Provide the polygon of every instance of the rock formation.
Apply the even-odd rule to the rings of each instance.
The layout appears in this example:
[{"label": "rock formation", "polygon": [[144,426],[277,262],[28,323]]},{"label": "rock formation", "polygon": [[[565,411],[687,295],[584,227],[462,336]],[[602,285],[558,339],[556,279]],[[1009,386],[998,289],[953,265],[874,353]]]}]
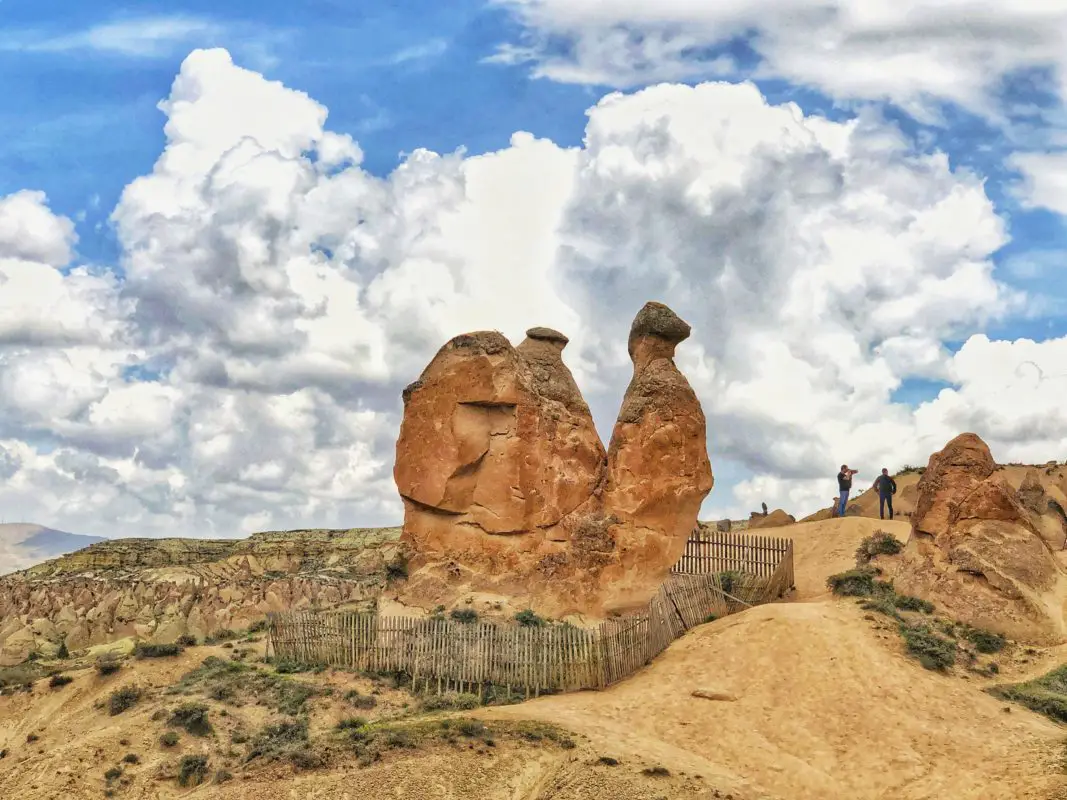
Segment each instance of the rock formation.
[{"label": "rock formation", "polygon": [[404,601],[424,605],[453,602],[461,591],[488,592],[524,600],[539,612],[559,616],[575,612],[596,616],[645,603],[680,556],[713,479],[707,455],[705,418],[694,392],[673,361],[676,346],[690,336],[690,327],[663,304],[647,303],[634,320],[627,345],[635,369],[606,453],[588,408],[561,355],[568,338],[548,328],[532,328],[517,348],[496,332],[476,332],[455,337],[440,350],[417,381],[404,390],[404,409],[394,474],[406,511],[402,538],[413,570],[404,592]]},{"label": "rock formation", "polygon": [[749,522],[748,529],[751,530],[767,528],[775,528],[787,526],[796,523],[795,517],[780,509],[776,509],[767,514],[753,514]]},{"label": "rock formation", "polygon": [[125,539],[104,542],[0,579],[0,666],[18,663],[34,652],[52,655],[63,642],[71,652],[124,639],[171,642],[186,634],[202,639],[223,629],[243,630],[269,612],[302,609],[373,606],[386,581],[387,565],[399,554],[398,528],[339,531],[302,531],[261,533],[242,540]]},{"label": "rock formation", "polygon": [[1062,642],[1065,632],[1063,601],[1067,577],[1039,532],[1034,513],[1024,505],[1037,495],[1032,481],[1026,481],[1021,496],[1000,476],[987,445],[977,436],[968,432],[953,439],[943,450],[932,455],[926,470],[919,482],[917,504],[911,519],[913,529],[894,582],[901,591],[931,600],[959,620],[1018,639],[1039,643]]}]

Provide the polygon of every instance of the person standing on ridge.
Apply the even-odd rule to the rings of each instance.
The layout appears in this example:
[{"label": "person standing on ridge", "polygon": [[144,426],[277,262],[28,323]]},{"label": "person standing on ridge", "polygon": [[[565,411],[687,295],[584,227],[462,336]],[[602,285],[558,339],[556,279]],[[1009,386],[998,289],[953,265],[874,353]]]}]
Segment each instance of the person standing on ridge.
[{"label": "person standing on ridge", "polygon": [[889,515],[889,519],[892,520],[894,515],[892,503],[892,497],[895,493],[897,489],[895,481],[888,473],[887,469],[883,468],[880,475],[874,483],[873,487],[877,490],[879,497],[879,506],[880,518],[884,519],[884,511],[888,506]]},{"label": "person standing on ridge", "polygon": [[838,516],[843,517],[845,516],[846,507],[852,483],[852,476],[858,473],[858,470],[849,469],[847,465],[843,464],[837,477],[839,488],[839,501]]}]

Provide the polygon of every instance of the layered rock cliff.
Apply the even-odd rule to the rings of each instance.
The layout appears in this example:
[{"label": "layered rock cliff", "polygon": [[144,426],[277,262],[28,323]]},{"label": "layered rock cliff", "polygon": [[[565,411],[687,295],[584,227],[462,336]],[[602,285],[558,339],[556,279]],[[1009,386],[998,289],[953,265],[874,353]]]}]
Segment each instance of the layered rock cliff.
[{"label": "layered rock cliff", "polygon": [[169,643],[186,634],[202,639],[224,629],[243,630],[269,612],[305,608],[365,607],[374,604],[386,581],[388,568],[398,557],[399,528],[378,529],[320,530],[260,533],[243,540],[127,539],[104,542],[0,579],[0,665],[20,662],[32,652],[52,653],[63,643],[70,652],[126,638]]},{"label": "layered rock cliff", "polygon": [[597,616],[646,603],[681,554],[702,502],[714,484],[707,454],[705,418],[696,395],[673,361],[675,347],[690,335],[690,327],[663,304],[649,303],[637,314],[627,344],[635,368],[607,451],[599,440],[588,406],[561,356],[568,338],[548,328],[533,328],[517,348],[497,332],[466,333],[449,341],[406,392],[394,474],[406,511],[402,538],[414,570],[400,598],[415,605],[449,604],[466,591],[494,593],[527,603],[542,613],[559,616],[575,613]]}]

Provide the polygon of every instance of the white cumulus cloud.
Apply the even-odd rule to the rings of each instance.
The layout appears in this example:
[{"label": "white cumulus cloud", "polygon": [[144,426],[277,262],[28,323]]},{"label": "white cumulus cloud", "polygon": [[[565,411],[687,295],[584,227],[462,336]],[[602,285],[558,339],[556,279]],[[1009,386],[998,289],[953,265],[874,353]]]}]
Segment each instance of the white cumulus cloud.
[{"label": "white cumulus cloud", "polygon": [[[504,150],[474,157],[417,150],[385,179],[365,172],[358,143],[326,128],[327,110],[308,96],[235,65],[224,50],[190,54],[164,103],[166,144],[152,171],[129,184],[112,215],[123,255],[114,272],[72,267],[73,227],[48,210],[42,195],[22,193],[0,200],[0,310],[0,371],[0,507],[64,530],[103,534],[237,536],[255,528],[396,523],[401,515],[391,471],[403,389],[451,335],[497,328],[515,341],[532,325],[551,325],[572,336],[566,355],[607,436],[630,374],[624,343],[632,315],[650,298],[668,303],[694,326],[678,357],[708,412],[711,461],[738,465],[753,476],[736,487],[717,485],[706,513],[740,513],[765,501],[802,513],[822,505],[836,465],[918,462],[968,425],[1006,452],[1054,458],[1067,433],[1052,381],[1034,390],[1033,362],[1047,378],[1065,369],[1062,343],[990,342],[981,331],[1024,307],[1027,299],[996,281],[990,257],[1009,238],[979,176],[951,165],[942,153],[917,151],[891,124],[866,112],[844,124],[806,115],[796,105],[771,106],[752,84],[660,85],[631,95],[611,94],[590,109],[584,144],[572,149],[519,132]],[[944,379],[952,387],[916,410],[891,399],[908,378]],[[995,392],[1027,397],[1025,436]],[[969,340],[955,356],[946,343]]]}]

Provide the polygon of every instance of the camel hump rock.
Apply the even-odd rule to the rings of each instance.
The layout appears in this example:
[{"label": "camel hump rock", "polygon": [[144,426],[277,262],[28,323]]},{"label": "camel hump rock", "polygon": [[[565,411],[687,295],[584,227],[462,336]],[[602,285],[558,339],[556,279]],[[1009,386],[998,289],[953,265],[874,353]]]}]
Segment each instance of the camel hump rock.
[{"label": "camel hump rock", "polygon": [[543,327],[535,327],[527,330],[526,335],[529,339],[543,341],[558,343],[565,347],[569,342],[569,338],[560,332],[551,328]]},{"label": "camel hump rock", "polygon": [[422,605],[442,603],[461,588],[512,595],[542,613],[559,616],[574,612],[597,615],[648,601],[680,556],[713,480],[707,451],[705,419],[697,397],[673,361],[675,346],[690,336],[691,328],[663,303],[647,303],[630,326],[629,348],[635,368],[607,454],[598,436],[586,401],[561,355],[568,342],[566,335],[547,327],[532,327],[516,348],[497,332],[478,332],[455,337],[441,349],[416,381],[407,390],[393,476],[406,506],[402,540],[412,561],[404,601]]}]

